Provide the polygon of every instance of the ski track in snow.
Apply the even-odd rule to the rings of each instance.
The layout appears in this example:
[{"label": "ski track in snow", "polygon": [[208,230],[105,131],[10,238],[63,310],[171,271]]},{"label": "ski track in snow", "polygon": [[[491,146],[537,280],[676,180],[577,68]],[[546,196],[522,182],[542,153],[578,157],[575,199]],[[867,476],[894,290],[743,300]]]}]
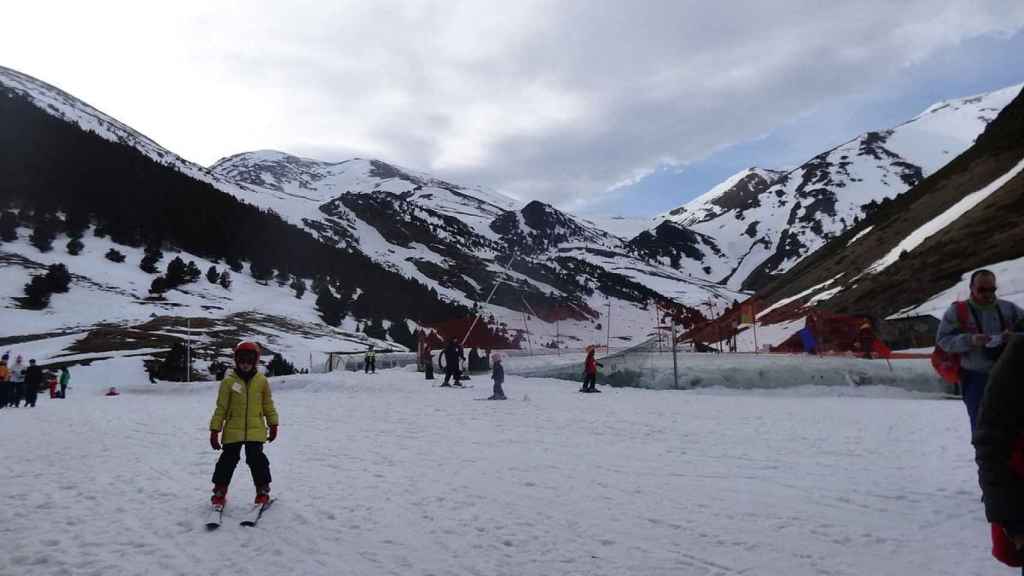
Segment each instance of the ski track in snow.
[{"label": "ski track in snow", "polygon": [[578,395],[576,382],[509,376],[505,386],[510,402],[473,402],[490,391],[486,375],[476,376],[473,390],[432,389],[416,372],[389,369],[374,376],[347,373],[274,379],[275,397],[282,420],[280,440],[268,446],[278,501],[254,530],[237,526],[254,493],[245,463],[236,470],[223,527],[209,534],[203,526],[215,453],[207,447],[206,428],[216,392],[212,382],[171,391],[123,381],[121,397],[103,398],[99,391],[112,382],[98,365],[76,372],[69,400],[40,399],[37,409],[0,409],[0,433],[4,438],[5,480],[0,486],[7,514],[0,530],[9,552],[0,556],[0,575],[139,574],[489,574],[506,575],[599,574],[787,574],[993,574],[999,569],[988,556],[988,528],[984,521],[962,402],[948,400],[725,394],[604,388],[603,395]]}]

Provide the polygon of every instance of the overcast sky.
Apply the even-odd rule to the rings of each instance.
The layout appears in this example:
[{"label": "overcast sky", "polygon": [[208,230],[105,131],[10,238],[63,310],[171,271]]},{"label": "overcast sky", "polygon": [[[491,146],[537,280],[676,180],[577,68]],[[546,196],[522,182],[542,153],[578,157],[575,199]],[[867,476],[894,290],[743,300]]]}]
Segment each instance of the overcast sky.
[{"label": "overcast sky", "polygon": [[1024,1],[934,0],[714,2],[698,1],[460,2],[456,1],[192,2],[36,2],[4,4],[0,63],[52,83],[119,119],[188,159],[208,166],[221,157],[248,150],[275,149],[332,162],[354,156],[378,158],[468,184],[481,184],[524,200],[538,199],[584,214],[652,215],[682,203],[750,164],[776,168],[795,163],[868,129],[887,127],[913,116],[932,102],[1024,82]]}]

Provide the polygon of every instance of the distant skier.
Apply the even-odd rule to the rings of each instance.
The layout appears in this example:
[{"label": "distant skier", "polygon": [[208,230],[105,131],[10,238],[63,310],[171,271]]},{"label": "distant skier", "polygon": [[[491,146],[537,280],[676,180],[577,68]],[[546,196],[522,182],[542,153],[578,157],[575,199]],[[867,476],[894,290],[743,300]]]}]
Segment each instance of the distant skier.
[{"label": "distant skier", "polygon": [[375,353],[374,346],[371,344],[365,354],[364,361],[364,373],[375,373]]},{"label": "distant skier", "polygon": [[9,382],[10,372],[9,368],[7,366],[7,356],[5,355],[1,361],[0,359],[0,408],[6,407],[9,401],[9,389],[11,385]]},{"label": "distant skier", "polygon": [[598,393],[601,391],[596,389],[596,384],[597,366],[604,367],[601,363],[596,362],[595,355],[595,348],[592,346],[588,346],[584,369],[584,377],[583,386],[579,392],[592,393]]},{"label": "distant skier", "polygon": [[43,373],[41,367],[37,365],[35,359],[29,360],[29,367],[25,369],[24,382],[24,395],[26,407],[35,407],[39,390],[43,380]]},{"label": "distant skier", "polygon": [[465,359],[462,346],[452,337],[440,357],[444,359],[444,364],[442,367],[445,372],[445,377],[441,387],[448,387],[450,379],[454,376],[454,382],[455,386],[461,386],[461,369],[460,362]]},{"label": "distant skier", "polygon": [[22,356],[18,355],[14,364],[10,366],[10,379],[11,385],[9,390],[10,394],[10,403],[15,407],[19,407],[24,395],[24,374],[25,366],[23,362]]},{"label": "distant skier", "polygon": [[60,398],[66,398],[66,391],[69,385],[70,379],[70,373],[69,368],[65,366],[61,370],[60,378],[59,383],[60,388],[58,396]]},{"label": "distant skier", "polygon": [[256,504],[266,504],[269,500],[271,477],[269,461],[263,451],[263,442],[273,442],[277,437],[279,421],[268,380],[256,370],[261,349],[255,342],[244,341],[238,344],[234,354],[235,368],[227,372],[220,386],[215,410],[210,422],[210,445],[215,451],[222,448],[218,436],[223,430],[223,451],[216,465],[212,480],[214,485],[211,503],[215,506],[223,506],[226,500],[226,494],[243,446],[256,490]]},{"label": "distant skier", "polygon": [[506,397],[503,391],[502,385],[504,381],[504,371],[501,363],[502,359],[499,353],[495,353],[492,357],[493,366],[492,371],[492,379],[494,382],[493,389],[493,393],[489,400],[505,400]]}]

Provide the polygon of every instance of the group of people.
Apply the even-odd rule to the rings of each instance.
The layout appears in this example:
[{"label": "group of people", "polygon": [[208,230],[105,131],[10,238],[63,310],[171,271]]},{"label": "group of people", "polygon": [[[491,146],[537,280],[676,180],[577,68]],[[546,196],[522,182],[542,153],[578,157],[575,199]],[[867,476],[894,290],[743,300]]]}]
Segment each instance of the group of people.
[{"label": "group of people", "polygon": [[[44,381],[44,374],[42,368],[31,358],[26,366],[23,356],[19,355],[10,363],[10,353],[5,353],[0,359],[0,408],[11,407],[18,408],[24,403],[26,407],[35,407],[40,389]],[[69,369],[63,367],[59,378],[60,392],[56,391],[57,383],[55,376],[50,385],[51,398],[64,398],[70,377]]]},{"label": "group of people", "polygon": [[967,412],[986,516],[991,524],[992,552],[997,559],[1012,566],[1024,566],[1024,389],[1019,381],[1024,371],[1024,309],[1009,301],[997,298],[996,274],[984,268],[973,273],[970,279],[970,299],[951,304],[940,321],[936,344],[947,353],[958,355],[960,393]]}]

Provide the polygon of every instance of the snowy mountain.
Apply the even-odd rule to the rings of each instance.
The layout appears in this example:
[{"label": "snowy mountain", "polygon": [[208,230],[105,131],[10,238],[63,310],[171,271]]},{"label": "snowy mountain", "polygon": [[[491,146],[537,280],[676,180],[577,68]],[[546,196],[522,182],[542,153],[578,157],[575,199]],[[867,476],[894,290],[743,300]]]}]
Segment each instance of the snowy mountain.
[{"label": "snowy mountain", "polygon": [[[17,299],[22,287],[56,257],[25,240],[43,229],[56,236],[56,246],[79,240],[90,255],[122,245],[128,257],[142,262],[151,251],[157,254],[156,269],[142,273],[134,263],[115,264],[105,259],[59,254],[74,278],[69,294],[53,294],[51,309],[76,309],[104,301],[92,310],[116,310],[109,320],[123,329],[142,330],[151,314],[213,317],[221,330],[229,314],[266,314],[282,321],[298,317],[313,324],[299,328],[320,351],[331,350],[330,339],[341,329],[357,342],[366,341],[356,331],[373,324],[381,327],[375,337],[390,339],[395,325],[422,326],[446,317],[466,316],[473,307],[530,345],[554,346],[556,332],[563,346],[609,339],[625,347],[649,334],[655,321],[650,306],[652,299],[671,298],[691,307],[710,300],[732,301],[737,294],[693,275],[691,270],[646,258],[621,238],[539,202],[518,209],[514,200],[480,188],[460,185],[371,158],[326,162],[270,151],[249,152],[222,159],[209,169],[187,162],[107,115],[52,86],[9,69],[0,69],[0,114],[4,120],[0,138],[7,154],[0,162],[0,201],[13,223],[13,240],[0,245],[11,286],[1,312],[17,316],[22,327],[33,325],[30,319],[50,312],[25,310]],[[251,294],[234,303],[239,283],[227,292],[185,285],[158,292],[157,303],[145,293],[149,280],[167,264],[173,252],[203,268],[220,265],[239,275],[245,263],[255,280]],[[102,319],[92,314],[62,314],[47,330],[95,332]],[[283,307],[273,276],[286,296],[289,281],[309,285],[302,314],[294,313],[294,301]],[[337,328],[317,324],[325,296],[339,300],[344,319]],[[133,268],[140,278],[113,274],[105,281],[108,266]],[[82,286],[107,286],[87,296]],[[241,242],[236,228],[247,232]],[[30,337],[20,331],[10,337]]]},{"label": "snowy mountain", "polygon": [[838,237],[869,215],[882,200],[894,198],[921,182],[967,149],[992,119],[1021,91],[1022,84],[989,93],[935,104],[911,120],[888,130],[868,132],[814,157],[792,171],[782,172],[752,168],[738,173],[700,197],[661,216],[711,238],[731,260],[731,270],[714,278],[734,289],[754,289],[765,285],[774,277],[786,271],[833,238]]},{"label": "snowy mountain", "polygon": [[[1024,305],[1024,228],[1014,225],[1024,214],[1024,94],[1018,94],[987,127],[968,150],[899,197],[883,200],[856,225],[759,290],[755,298],[765,307],[775,310],[774,320],[801,315],[804,308],[813,305],[837,312],[864,314],[878,318],[895,319],[920,315],[940,315],[953,300],[968,297],[967,279],[972,271],[985,266],[998,272],[1000,296]],[[952,106],[931,108],[926,114],[938,113]]]}]

